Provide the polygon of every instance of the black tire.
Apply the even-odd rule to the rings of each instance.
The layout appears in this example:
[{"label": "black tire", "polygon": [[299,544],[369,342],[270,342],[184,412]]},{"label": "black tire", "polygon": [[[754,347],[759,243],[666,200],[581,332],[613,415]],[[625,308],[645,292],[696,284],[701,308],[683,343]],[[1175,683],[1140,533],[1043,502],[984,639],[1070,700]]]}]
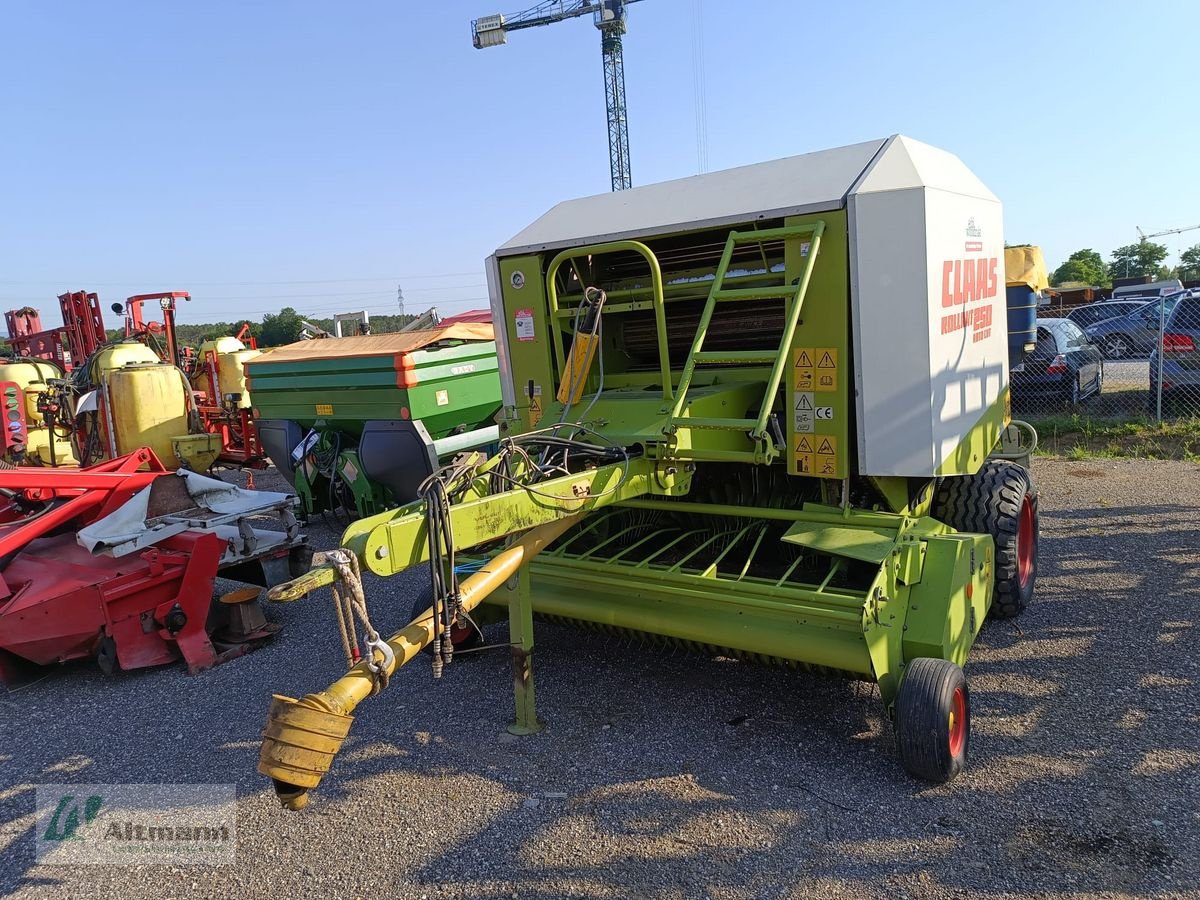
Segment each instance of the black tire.
[{"label": "black tire", "polygon": [[[461,629],[457,628],[451,630],[451,638],[455,652],[474,648],[482,644],[483,640],[479,631],[468,625]],[[423,614],[430,608],[431,602],[429,598],[415,600],[414,602],[410,619],[414,619]],[[432,644],[425,646],[422,652],[432,653]]]},{"label": "black tire", "polygon": [[970,699],[968,686],[961,668],[950,661],[931,658],[916,658],[908,662],[895,705],[895,727],[898,752],[903,766],[913,776],[929,782],[944,783],[954,779],[964,768],[968,759],[970,740]]},{"label": "black tire", "polygon": [[959,531],[990,534],[995,542],[994,589],[990,614],[998,619],[1018,616],[1032,600],[1038,560],[1038,500],[1032,477],[1023,467],[1007,461],[987,460],[976,475],[947,477],[940,483],[934,503],[934,516]]}]

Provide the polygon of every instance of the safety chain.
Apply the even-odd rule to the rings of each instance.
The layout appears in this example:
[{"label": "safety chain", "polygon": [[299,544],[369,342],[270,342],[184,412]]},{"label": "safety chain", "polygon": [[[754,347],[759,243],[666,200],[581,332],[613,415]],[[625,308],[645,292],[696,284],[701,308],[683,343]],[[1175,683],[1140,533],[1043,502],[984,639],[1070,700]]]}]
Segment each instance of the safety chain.
[{"label": "safety chain", "polygon": [[[332,586],[333,598],[348,668],[357,664],[363,656],[359,650],[359,643],[354,619],[356,615],[365,633],[365,660],[372,677],[372,696],[387,687],[395,656],[389,644],[381,638],[369,619],[358,558],[354,553],[343,548],[326,553],[326,562],[334,567],[338,574],[338,579]],[[377,650],[381,658],[377,663],[375,656]]]}]

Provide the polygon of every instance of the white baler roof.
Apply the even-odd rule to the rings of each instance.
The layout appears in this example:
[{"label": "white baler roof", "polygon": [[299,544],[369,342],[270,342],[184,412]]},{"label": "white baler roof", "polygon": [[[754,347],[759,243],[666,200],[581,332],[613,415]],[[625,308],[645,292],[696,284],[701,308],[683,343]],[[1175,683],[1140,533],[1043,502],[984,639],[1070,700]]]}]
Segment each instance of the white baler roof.
[{"label": "white baler roof", "polygon": [[508,256],[633,237],[686,231],[750,221],[843,208],[851,194],[905,189],[924,186],[976,196],[992,196],[977,178],[952,154],[900,135],[886,138],[559,203],[497,250],[497,256]]}]

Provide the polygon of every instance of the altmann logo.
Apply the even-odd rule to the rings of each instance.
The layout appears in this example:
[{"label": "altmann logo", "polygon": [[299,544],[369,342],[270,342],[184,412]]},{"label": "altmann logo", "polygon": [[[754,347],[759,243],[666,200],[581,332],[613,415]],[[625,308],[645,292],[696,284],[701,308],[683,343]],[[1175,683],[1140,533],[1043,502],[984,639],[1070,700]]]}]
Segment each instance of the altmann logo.
[{"label": "altmann logo", "polygon": [[115,864],[230,865],[236,862],[237,835],[236,785],[191,784],[49,784],[36,786],[37,823],[35,852],[39,863],[46,865]]},{"label": "altmann logo", "polygon": [[91,823],[96,817],[103,803],[103,798],[98,795],[92,795],[81,801],[70,793],[62,796],[43,834],[43,839],[47,841],[81,840],[83,835],[77,834],[81,825]]},{"label": "altmann logo", "polygon": [[128,842],[180,842],[184,843],[205,842],[228,842],[231,838],[229,829],[226,825],[210,826],[199,826],[195,825],[173,826],[149,825],[127,821],[122,823],[114,821],[109,824],[104,834],[104,840],[116,840]]}]

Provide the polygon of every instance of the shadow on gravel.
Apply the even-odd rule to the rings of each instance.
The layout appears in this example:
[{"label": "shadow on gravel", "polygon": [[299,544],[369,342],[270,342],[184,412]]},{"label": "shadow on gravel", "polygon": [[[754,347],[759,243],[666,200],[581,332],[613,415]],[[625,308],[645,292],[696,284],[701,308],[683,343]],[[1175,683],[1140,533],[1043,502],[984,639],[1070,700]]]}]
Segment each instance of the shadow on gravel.
[{"label": "shadow on gravel", "polygon": [[[345,749],[308,810],[294,815],[275,810],[254,767],[269,693],[320,690],[342,666],[328,604],[317,601],[268,612],[287,626],[276,645],[192,679],[174,668],[108,678],[79,666],[1,700],[6,733],[0,749],[0,893],[40,886],[48,893],[77,892],[87,876],[32,871],[32,785],[43,780],[237,782],[249,826],[240,839],[238,871],[207,869],[197,877],[215,895],[243,894],[243,872],[270,869],[297,894],[510,897],[736,897],[1122,892],[1140,895],[1197,888],[1196,798],[1200,784],[1196,640],[1200,535],[1194,506],[1178,505],[1044,511],[1041,568],[1036,601],[1019,621],[988,623],[969,664],[974,726],[972,766],[956,782],[935,787],[913,782],[901,770],[875,689],[798,672],[652,650],[559,626],[540,624],[535,668],[545,732],[515,740],[502,733],[512,703],[508,659],[502,651],[460,659],[435,683],[424,659],[401,671],[390,689],[362,706]],[[421,583],[416,578],[380,613],[381,626],[395,624]]]}]

